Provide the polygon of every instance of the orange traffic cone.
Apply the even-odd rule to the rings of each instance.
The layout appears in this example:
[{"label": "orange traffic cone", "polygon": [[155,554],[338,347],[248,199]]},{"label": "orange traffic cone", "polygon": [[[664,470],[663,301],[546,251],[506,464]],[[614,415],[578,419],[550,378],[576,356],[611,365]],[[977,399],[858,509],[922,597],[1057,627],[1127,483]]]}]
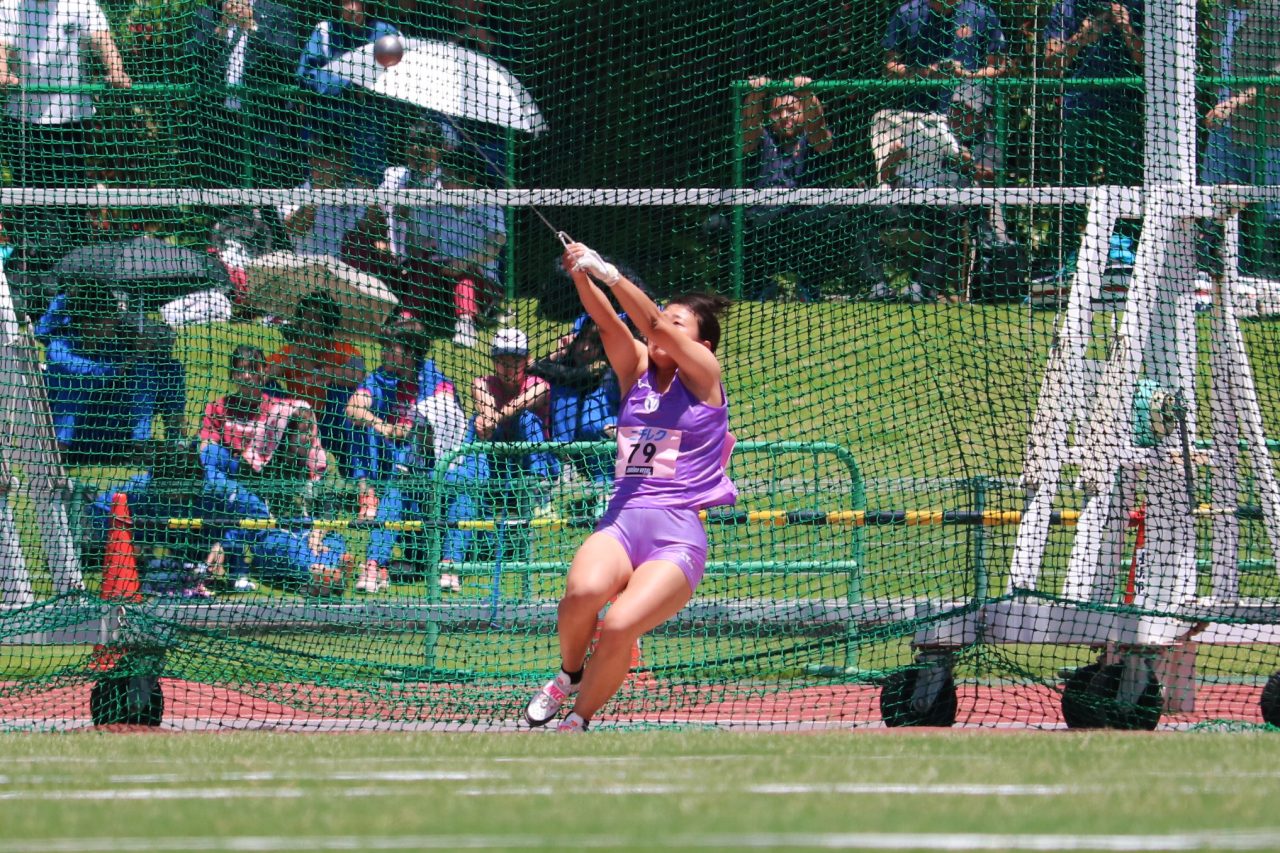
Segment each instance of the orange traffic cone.
[{"label": "orange traffic cone", "polygon": [[131,518],[126,494],[116,492],[112,501],[110,525],[106,542],[101,590],[101,599],[109,600],[142,601],[137,566],[137,560],[132,541],[131,528]]},{"label": "orange traffic cone", "polygon": [[[103,573],[100,597],[105,600],[130,601],[141,601],[140,583],[131,532],[131,519],[126,494],[116,493],[112,499],[111,515],[104,554]],[[109,672],[115,669],[123,657],[125,650],[116,644],[96,644],[88,668],[97,672]]]}]

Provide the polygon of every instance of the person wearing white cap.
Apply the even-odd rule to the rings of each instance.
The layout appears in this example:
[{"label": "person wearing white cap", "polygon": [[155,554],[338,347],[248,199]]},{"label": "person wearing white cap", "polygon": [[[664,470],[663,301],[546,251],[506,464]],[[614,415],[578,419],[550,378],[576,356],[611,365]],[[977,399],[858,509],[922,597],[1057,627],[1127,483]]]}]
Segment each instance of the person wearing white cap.
[{"label": "person wearing white cap", "polygon": [[[491,344],[494,373],[474,379],[471,391],[474,415],[467,440],[477,442],[544,442],[548,435],[550,387],[546,381],[528,374],[529,342],[527,334],[517,328],[502,328],[494,335]],[[474,481],[484,481],[484,486],[473,489],[470,504],[483,506],[497,517],[524,518],[530,514],[535,497],[540,496],[540,483],[559,474],[558,460],[548,452],[515,455],[498,453],[486,454],[476,459],[471,476]],[[521,559],[529,543],[526,530],[498,531],[504,559]],[[466,493],[459,505],[467,506]]]},{"label": "person wearing white cap", "polygon": [[527,334],[518,328],[503,328],[496,332],[491,344],[494,373],[475,379],[472,389],[477,439],[486,440],[505,440],[497,436],[508,433],[510,422],[526,410],[534,413],[546,432],[549,422],[549,386],[546,381],[528,374],[529,343]]}]

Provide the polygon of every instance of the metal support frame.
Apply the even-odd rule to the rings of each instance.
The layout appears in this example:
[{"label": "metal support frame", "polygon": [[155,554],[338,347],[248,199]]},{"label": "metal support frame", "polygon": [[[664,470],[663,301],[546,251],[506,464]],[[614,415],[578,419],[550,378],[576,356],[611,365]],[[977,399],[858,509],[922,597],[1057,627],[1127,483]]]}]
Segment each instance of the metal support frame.
[{"label": "metal support frame", "polygon": [[0,379],[5,389],[0,407],[0,426],[11,439],[0,446],[0,475],[6,485],[0,496],[0,606],[8,608],[29,606],[36,601],[10,499],[17,490],[19,480],[33,506],[44,558],[52,573],[54,590],[58,594],[83,589],[82,576],[69,525],[67,506],[70,483],[61,462],[34,339],[17,315],[8,280],[0,266]]},{"label": "metal support frame", "polygon": [[[1101,649],[1102,662],[1123,665],[1120,698],[1139,691],[1153,670],[1178,679],[1165,693],[1166,708],[1188,711],[1194,700],[1194,648],[1185,642],[1203,629],[1194,615],[1223,619],[1222,608],[1239,604],[1238,525],[1241,443],[1260,492],[1263,522],[1280,572],[1280,494],[1263,432],[1261,408],[1234,302],[1237,271],[1238,212],[1206,203],[1209,197],[1196,185],[1194,53],[1196,10],[1194,0],[1174,0],[1151,7],[1147,21],[1145,167],[1142,192],[1104,186],[1093,191],[1072,289],[1044,375],[1026,449],[1022,482],[1029,494],[1014,546],[1006,601],[949,624],[932,626],[914,637],[918,649],[973,642],[1083,644]],[[1198,595],[1196,565],[1198,490],[1195,483],[1197,334],[1195,304],[1196,219],[1210,216],[1226,221],[1226,272],[1213,298],[1210,416],[1212,434],[1207,463],[1212,480],[1212,594],[1207,602]],[[1119,217],[1137,215],[1140,208],[1143,228],[1123,316],[1105,363],[1097,364],[1087,357],[1112,231]],[[1068,466],[1076,466],[1076,484],[1084,497],[1059,602],[1019,594],[1039,590],[1053,504],[1063,493]],[[1140,494],[1146,516],[1146,576],[1129,601],[1117,594],[1127,526]],[[1178,428],[1159,430],[1138,420],[1160,416],[1139,389],[1144,383],[1159,388],[1166,403],[1173,401]],[[1201,633],[1196,642],[1239,642],[1246,626],[1234,625],[1216,635]],[[1280,608],[1262,604],[1251,608],[1267,620]]]}]

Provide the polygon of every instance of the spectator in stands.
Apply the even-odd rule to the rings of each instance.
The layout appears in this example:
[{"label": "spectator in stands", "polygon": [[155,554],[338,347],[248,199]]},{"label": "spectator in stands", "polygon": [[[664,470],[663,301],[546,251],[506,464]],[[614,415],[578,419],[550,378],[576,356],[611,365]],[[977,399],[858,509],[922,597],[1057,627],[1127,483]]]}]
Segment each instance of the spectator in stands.
[{"label": "spectator in stands", "polygon": [[[471,388],[474,413],[467,437],[468,442],[521,443],[548,440],[550,388],[544,380],[528,375],[529,349],[527,334],[516,328],[502,328],[494,336],[491,347],[494,373],[476,379]],[[548,499],[544,489],[560,470],[557,458],[549,452],[511,454],[498,452],[470,456],[458,474],[460,494],[465,494],[459,514],[465,517],[468,510],[484,511],[499,519],[527,519]],[[484,539],[492,559],[519,560],[527,557],[529,544],[528,528],[510,529],[500,526],[493,536]]]},{"label": "spectator in stands", "polygon": [[[416,209],[406,239],[411,266],[420,274],[433,268],[443,273],[445,291],[452,293],[456,320],[454,343],[467,348],[477,343],[477,325],[497,304],[504,291],[501,279],[500,262],[507,235],[504,210],[496,205],[461,206],[442,205]],[[474,158],[456,149],[446,152],[442,182],[447,189],[472,189],[483,186],[485,179]],[[429,292],[431,284],[421,285]]]},{"label": "spectator in stands", "polygon": [[186,437],[186,379],[184,365],[173,356],[177,333],[169,325],[149,319],[138,313],[131,313],[126,319],[121,342],[134,350],[133,380],[129,389],[132,397],[131,424],[133,442],[144,442],[160,437],[155,428],[157,415],[163,423],[163,437],[172,440]]},{"label": "spectator in stands", "polygon": [[[959,183],[952,168],[961,163],[973,164],[972,151],[960,155],[955,149],[960,147],[950,127],[942,140],[925,128],[943,128],[955,115],[958,106],[986,105],[982,83],[1005,73],[1006,38],[997,14],[980,0],[909,0],[894,12],[882,41],[885,75],[892,80],[938,80],[939,86],[907,89],[893,104],[906,114],[896,117],[878,114],[878,124],[888,118],[899,137],[892,143],[898,163],[886,176],[884,153],[876,151],[879,181],[900,187],[971,186],[972,171]],[[964,240],[951,228],[965,220],[964,211],[935,208],[915,208],[903,211],[912,231],[921,235],[913,248],[919,260],[915,279],[900,296],[910,301],[930,300],[945,291],[947,276],[963,266]],[[873,129],[873,148],[883,148],[885,141],[882,128]],[[919,140],[908,138],[919,130],[926,137]]]},{"label": "spectator in stands", "polygon": [[[1201,154],[1200,167],[1200,182],[1207,185],[1230,184],[1248,185],[1253,179],[1251,151],[1235,141],[1229,120],[1212,117],[1212,108],[1204,120],[1208,131]],[[1248,0],[1231,0],[1214,6],[1202,23],[1202,31],[1206,34],[1208,63],[1200,72],[1208,75],[1229,77],[1233,74],[1235,46],[1237,35],[1248,14]],[[1215,276],[1222,274],[1222,265],[1219,250],[1223,234],[1216,220],[1204,220],[1199,224],[1198,257],[1199,267]],[[1216,102],[1221,103],[1231,99],[1234,90],[1222,84],[1216,91]]]},{"label": "spectator in stands", "polygon": [[463,45],[482,52],[491,52],[497,45],[497,38],[491,26],[489,4],[488,0],[451,0],[450,4],[456,23],[456,33],[454,40]]},{"label": "spectator in stands", "polygon": [[[292,514],[306,514],[309,487],[322,477],[328,465],[311,406],[303,401],[279,399],[266,392],[266,359],[260,348],[242,344],[233,351],[230,366],[233,391],[207,404],[199,433],[200,454],[208,490],[220,499],[245,501],[266,506],[260,495],[272,495],[282,489],[299,502]],[[278,506],[276,515],[290,514]]]},{"label": "spectator in stands", "polygon": [[[348,262],[384,280],[400,298],[400,306],[431,329],[451,327],[454,313],[451,307],[453,283],[447,272],[433,261],[434,240],[419,239],[429,208],[387,204],[370,208],[359,231],[359,242],[347,246],[346,258]],[[440,189],[444,187],[441,160],[444,152],[452,147],[438,123],[423,120],[410,128],[404,141],[402,164],[388,167],[384,173],[380,189],[390,191],[419,188]]]},{"label": "spectator in stands", "polygon": [[[853,256],[855,276],[876,295],[888,289],[879,255],[875,216],[871,213],[820,207],[755,206],[747,210],[749,241],[776,259],[762,266],[769,280],[754,282],[747,288],[751,296],[767,298],[776,293],[775,275],[781,271],[798,275],[797,294],[804,300],[820,298],[822,281],[839,273],[837,258]],[[819,186],[825,182],[820,158],[831,150],[834,141],[820,101],[808,87],[812,81],[803,75],[791,79],[795,90],[766,93],[769,77],[751,78],[752,89],[745,98],[743,117],[744,152],[756,164],[752,184],[755,189],[789,189]]]},{"label": "spectator in stands", "polygon": [[[1096,184],[1136,185],[1141,183],[1143,141],[1142,92],[1139,87],[1103,88],[1068,88],[1062,99],[1062,183],[1074,186]],[[1143,0],[1058,0],[1051,10],[1044,34],[1045,57],[1048,65],[1069,79],[1139,77],[1143,74]],[[1083,224],[1082,210],[1073,211],[1067,224],[1071,235]]]},{"label": "spectator in stands", "polygon": [[301,179],[296,164],[300,158],[300,129],[296,125],[296,105],[288,93],[296,84],[296,64],[304,43],[296,11],[274,0],[212,0],[195,8],[191,47],[202,86],[199,133],[201,148],[199,185],[211,187],[283,187],[296,185]]},{"label": "spectator in stands", "polygon": [[223,576],[228,571],[225,563],[229,550],[248,546],[252,553],[253,572],[261,580],[284,591],[319,597],[342,595],[351,560],[345,541],[340,534],[317,529],[305,530],[266,529],[254,531],[233,531],[212,547],[206,559],[209,573],[215,577]]},{"label": "spectator in stands", "polygon": [[[307,204],[280,206],[279,214],[295,253],[302,255],[324,255],[336,260],[343,260],[361,228],[370,227],[367,207],[356,204]],[[351,171],[349,153],[336,137],[313,134],[308,144],[310,177],[299,189],[336,189],[362,186],[361,182]]]},{"label": "spectator in stands", "polygon": [[[375,518],[379,521],[419,520],[437,516],[433,502],[437,500],[447,522],[474,517],[469,495],[453,486],[465,461],[453,459],[443,479],[445,494],[434,494],[429,481],[439,461],[450,459],[466,437],[467,421],[454,386],[430,357],[424,357],[417,372],[416,399],[408,411],[399,414],[397,435],[403,433],[403,441],[383,442],[383,452],[390,456],[390,471],[385,471]],[[420,536],[405,544],[401,571],[391,556],[402,536],[394,530],[379,528],[371,535],[364,575],[365,593],[384,588],[390,576],[419,575],[425,558]],[[444,530],[440,548],[440,588],[448,592],[462,588],[462,580],[447,567],[466,558],[468,535],[453,526]],[[410,332],[416,346],[426,346],[425,328],[415,320],[400,320],[392,325],[398,337]],[[356,419],[364,415],[357,391],[351,400],[357,405]],[[370,393],[369,410],[377,409],[378,394]],[[375,434],[370,434],[366,446],[375,447]],[[413,386],[404,388],[404,397],[413,392]]]},{"label": "spectator in stands", "polygon": [[[82,507],[84,532],[81,560],[85,565],[102,566],[115,496],[122,494],[126,497],[132,522],[132,540],[138,560],[138,568],[143,592],[187,598],[210,598],[213,594],[206,585],[207,575],[202,562],[211,544],[222,535],[222,528],[216,525],[221,506],[202,492],[199,460],[194,445],[186,440],[154,442],[147,447],[144,462],[146,470],[119,484],[103,488]],[[200,527],[174,526],[169,522],[172,518],[201,520]]]},{"label": "spectator in stands", "polygon": [[82,285],[56,297],[35,325],[36,338],[45,345],[46,369],[45,379],[56,438],[70,462],[127,464],[153,435],[155,415],[162,416],[166,437],[177,438],[185,433],[185,371],[172,354],[173,330],[129,310],[127,296],[92,285]]},{"label": "spectator in stands", "polygon": [[[90,44],[103,66],[103,83],[124,90],[132,86],[104,14],[95,0],[55,0],[33,3],[22,0],[0,1],[0,87],[9,88],[7,115],[0,127],[0,147],[16,187],[80,188],[88,185],[87,161],[94,107],[93,97],[88,92],[29,92],[30,87],[74,88],[91,82],[82,78],[83,45]],[[21,233],[19,256],[30,270],[45,270],[62,255],[88,240],[86,219],[81,209],[54,206],[21,208],[16,230]]]},{"label": "spectator in stands", "polygon": [[530,412],[546,431],[550,424],[549,385],[545,381],[528,374],[529,344],[527,335],[518,328],[503,328],[495,334],[491,345],[494,373],[476,379],[471,387],[475,414],[475,431],[480,440],[508,441],[513,440],[545,440],[516,438],[517,423],[525,412]]},{"label": "spectator in stands", "polygon": [[[1255,85],[1244,85],[1220,100],[1205,117],[1205,124],[1213,131],[1228,130],[1231,147],[1227,153],[1233,156],[1233,173],[1212,176],[1258,185],[1274,185],[1280,183],[1280,86]],[[1273,0],[1257,0],[1249,5],[1247,15],[1234,34],[1231,68],[1233,75],[1239,77],[1267,77],[1280,74],[1280,45],[1276,34],[1280,27],[1280,6]],[[1270,202],[1263,205],[1265,228],[1261,257],[1254,260],[1255,264],[1269,273],[1280,273],[1280,249],[1277,245],[1277,225],[1280,221],[1280,203]]]},{"label": "spectator in stands", "polygon": [[350,451],[345,419],[345,409],[352,390],[361,382],[367,372],[362,354],[351,342],[339,338],[341,313],[332,296],[321,292],[314,292],[301,299],[293,318],[282,330],[288,343],[278,352],[268,357],[267,380],[280,383],[282,396],[307,403],[315,415],[322,444],[333,455],[339,471],[345,478],[350,476]]},{"label": "spectator in stands", "polygon": [[[968,155],[962,158],[962,171],[967,179],[965,186],[994,186],[1004,167],[1004,155],[996,143],[994,123],[990,119],[992,100],[989,90],[981,83],[969,82],[959,86],[951,95],[948,113],[948,124],[961,148]],[[1006,230],[1001,211],[995,208],[989,217],[982,217],[1001,240],[1005,238]]]},{"label": "spectator in stands", "polygon": [[[873,128],[873,148],[877,161],[879,183],[897,188],[956,188],[993,184],[999,161],[995,145],[987,145],[982,139],[982,122],[986,107],[985,94],[979,87],[963,86],[953,91],[948,115],[888,110],[877,113]],[[916,267],[910,283],[900,295],[905,301],[916,303],[938,299],[955,300],[962,299],[968,264],[968,239],[981,213],[976,207],[919,205],[895,212],[912,235]]]},{"label": "spectator in stands", "polygon": [[958,83],[967,80],[985,80],[1002,75],[1004,68],[1005,37],[999,18],[988,6],[976,0],[909,0],[895,11],[883,39],[885,75],[891,79],[912,80],[937,80],[941,84],[936,88],[908,89],[896,106],[909,111],[944,114],[948,111],[952,92]]},{"label": "spectator in stands", "polygon": [[[422,516],[431,491],[426,479],[432,471],[437,453],[435,440],[442,441],[441,453],[460,445],[464,417],[456,402],[456,389],[427,355],[430,340],[423,325],[414,319],[396,319],[383,332],[382,364],[367,376],[350,398],[345,410],[353,438],[353,475],[364,499],[361,516],[381,523],[402,521],[407,516]],[[389,565],[400,534],[379,525],[372,533],[366,561],[356,585],[357,592],[374,593],[390,588]],[[424,413],[452,402],[452,413],[441,409],[444,419],[429,420]],[[453,538],[445,534],[445,557],[452,558]],[[457,579],[453,577],[447,588],[457,588]]]},{"label": "spectator in stands", "polygon": [[368,184],[378,180],[386,165],[385,117],[376,114],[366,92],[324,69],[327,63],[343,54],[373,42],[384,36],[399,34],[391,24],[369,18],[364,0],[336,0],[338,18],[318,21],[307,41],[297,68],[302,85],[314,94],[310,112],[311,132],[339,138],[352,153],[355,173]]},{"label": "spectator in stands", "polygon": [[[620,406],[620,393],[616,378],[607,362],[599,329],[588,317],[576,331],[552,353],[529,366],[528,374],[549,382],[550,440],[560,442],[590,442],[613,440]],[[598,483],[611,482],[614,452],[573,457],[578,473]]]},{"label": "spectator in stands", "polygon": [[[441,126],[434,122],[424,121],[413,126],[406,135],[402,164],[389,167],[384,171],[379,189],[383,190],[418,189],[444,189],[442,158],[445,152],[454,148],[454,144],[447,141]],[[408,260],[410,232],[414,227],[414,222],[421,210],[400,205],[385,205],[379,209],[383,215],[388,234],[389,251],[401,264]]]}]

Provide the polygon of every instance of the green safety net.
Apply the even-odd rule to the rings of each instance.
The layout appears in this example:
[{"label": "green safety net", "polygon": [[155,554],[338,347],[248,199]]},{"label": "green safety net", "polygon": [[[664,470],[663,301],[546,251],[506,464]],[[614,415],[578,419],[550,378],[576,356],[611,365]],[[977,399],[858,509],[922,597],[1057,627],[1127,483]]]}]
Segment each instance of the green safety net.
[{"label": "green safety net", "polygon": [[134,723],[179,728],[522,729],[525,702],[558,668],[557,609],[573,554],[605,514],[616,473],[619,383],[560,263],[564,239],[588,243],[658,301],[707,290],[733,299],[718,348],[736,447],[727,467],[739,500],[703,510],[707,572],[686,607],[633,646],[628,677],[595,724],[796,728],[934,725],[1141,728],[1280,723],[1280,501],[1270,439],[1280,437],[1276,157],[1280,3],[990,0],[794,3],[527,0],[61,0],[0,7],[1,254],[0,727],[37,730]]}]

